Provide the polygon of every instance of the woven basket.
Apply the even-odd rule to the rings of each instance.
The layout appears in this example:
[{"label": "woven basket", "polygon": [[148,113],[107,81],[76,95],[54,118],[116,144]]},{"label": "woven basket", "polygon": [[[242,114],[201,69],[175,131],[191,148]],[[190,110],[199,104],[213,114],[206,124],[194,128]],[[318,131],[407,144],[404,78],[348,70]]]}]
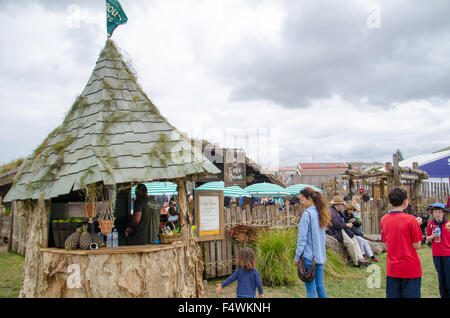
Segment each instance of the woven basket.
[{"label": "woven basket", "polygon": [[160,243],[163,244],[170,244],[177,241],[181,241],[182,240],[182,236],[181,234],[169,235],[165,235],[161,234],[160,237]]}]

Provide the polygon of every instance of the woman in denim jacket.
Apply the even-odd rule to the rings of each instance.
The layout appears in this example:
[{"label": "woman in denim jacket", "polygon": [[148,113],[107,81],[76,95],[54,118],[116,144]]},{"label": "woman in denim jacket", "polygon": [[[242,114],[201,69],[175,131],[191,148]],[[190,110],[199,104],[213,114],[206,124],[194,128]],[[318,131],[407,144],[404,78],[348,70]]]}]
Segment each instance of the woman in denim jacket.
[{"label": "woman in denim jacket", "polygon": [[[297,247],[294,260],[294,265],[298,267],[298,262],[302,253],[305,260],[305,264],[307,271],[312,264],[313,254],[316,265],[316,275],[313,281],[305,284],[308,299],[309,298],[326,298],[327,296],[323,280],[324,272],[324,267],[326,259],[326,229],[331,220],[329,209],[324,197],[321,193],[311,188],[305,188],[300,193],[300,201],[305,209],[298,225],[298,238]],[[311,230],[312,232],[312,242],[311,239]]]}]

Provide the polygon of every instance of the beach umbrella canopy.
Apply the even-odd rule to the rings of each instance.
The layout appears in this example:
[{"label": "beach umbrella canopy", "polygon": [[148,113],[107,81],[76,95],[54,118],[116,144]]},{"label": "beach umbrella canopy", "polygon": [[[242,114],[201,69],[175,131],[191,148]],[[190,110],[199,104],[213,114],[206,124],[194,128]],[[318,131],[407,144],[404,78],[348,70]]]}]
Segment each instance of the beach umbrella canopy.
[{"label": "beach umbrella canopy", "polygon": [[196,188],[195,190],[215,190],[224,191],[224,196],[227,197],[251,197],[251,194],[250,194],[239,186],[224,187],[224,182],[222,181],[218,181],[216,182],[212,182],[206,183]]},{"label": "beach umbrella canopy", "polygon": [[292,195],[298,195],[300,192],[302,190],[309,187],[319,192],[323,193],[325,192],[321,189],[315,186],[306,184],[294,184],[296,185],[287,186],[289,187],[285,188],[285,191],[289,192]]},{"label": "beach umbrella canopy", "polygon": [[[148,182],[143,184],[147,187],[147,191],[148,195],[157,196],[155,195],[159,195],[170,194],[168,195],[178,194],[177,189],[177,184],[170,182]],[[132,188],[131,193],[132,196],[135,196],[135,192],[136,186]]]},{"label": "beach umbrella canopy", "polygon": [[269,196],[278,197],[290,195],[290,193],[286,191],[285,190],[284,188],[278,185],[270,183],[264,183],[256,183],[249,186],[244,189],[249,193],[254,196]]}]

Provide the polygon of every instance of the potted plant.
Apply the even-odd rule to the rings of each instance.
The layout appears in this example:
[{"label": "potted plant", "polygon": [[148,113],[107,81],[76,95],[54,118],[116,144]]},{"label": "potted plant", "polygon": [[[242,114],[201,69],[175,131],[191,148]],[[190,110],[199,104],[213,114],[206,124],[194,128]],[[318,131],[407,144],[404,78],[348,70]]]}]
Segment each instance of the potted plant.
[{"label": "potted plant", "polygon": [[100,229],[101,231],[104,235],[108,235],[111,231],[114,226],[114,220],[115,222],[114,214],[113,205],[111,200],[106,200],[104,201],[103,202],[103,208],[100,212],[98,216],[98,220]]},{"label": "potted plant", "polygon": [[89,218],[89,223],[92,224],[93,222],[93,218],[97,216],[98,204],[99,197],[102,195],[102,191],[101,187],[100,187],[95,184],[91,184],[86,186],[84,190],[85,194],[85,202],[84,207],[86,216]]}]

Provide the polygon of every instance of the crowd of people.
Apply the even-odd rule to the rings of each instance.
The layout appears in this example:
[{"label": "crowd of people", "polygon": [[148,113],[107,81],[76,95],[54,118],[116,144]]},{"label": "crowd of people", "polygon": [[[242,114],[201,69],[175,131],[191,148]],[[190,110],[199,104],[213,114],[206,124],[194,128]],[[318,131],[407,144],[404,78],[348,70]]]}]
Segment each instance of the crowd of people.
[{"label": "crowd of people", "polygon": [[[423,241],[431,245],[433,261],[438,276],[439,292],[442,298],[450,298],[450,222],[444,217],[444,213],[449,213],[448,207],[441,203],[435,203],[427,207],[432,216],[431,220],[426,223],[426,235],[424,236],[421,227],[424,223],[424,219],[416,214],[414,202],[409,203],[407,191],[399,186],[390,191],[388,195],[392,210],[382,218],[380,223],[382,240],[386,243],[387,250],[386,265],[386,298],[416,298],[421,296],[421,278],[423,274],[420,259],[417,253]],[[379,263],[361,229],[361,200],[368,200],[361,196],[354,196],[349,200],[337,195],[328,204],[323,194],[309,187],[301,191],[298,198],[304,209],[298,225],[297,245],[293,265],[298,266],[301,257],[307,270],[315,265],[315,275],[313,280],[305,283],[307,297],[327,297],[324,281],[324,271],[326,259],[326,235],[333,237],[344,246],[351,260],[352,265],[356,267],[367,266],[373,262]],[[132,242],[141,240],[146,244],[154,242],[157,238],[161,226],[170,226],[172,230],[176,229],[179,215],[177,203],[174,199],[161,205],[154,199],[146,195],[145,185],[139,185],[136,190],[136,197],[134,216],[130,220],[126,234]],[[237,298],[254,298],[257,289],[260,297],[264,297],[260,274],[256,268],[256,257],[254,252],[249,246],[240,251],[237,270],[222,284],[218,284],[217,292],[221,292],[227,285],[237,280]]]},{"label": "crowd of people", "polygon": [[[307,297],[312,298],[326,298],[327,294],[324,283],[324,268],[326,261],[326,234],[336,238],[346,249],[355,267],[366,266],[372,262],[380,262],[374,255],[361,229],[360,201],[362,197],[355,196],[347,202],[341,197],[337,196],[333,198],[328,206],[324,197],[321,193],[311,188],[306,188],[301,191],[298,198],[305,209],[298,224],[298,234],[297,245],[293,265],[298,266],[301,257],[304,261],[306,272],[315,265],[315,273],[312,281],[304,281]],[[417,251],[421,246],[423,235],[420,227],[423,222],[422,218],[407,213],[409,202],[406,190],[400,187],[396,187],[389,192],[389,201],[393,209],[381,219],[381,236],[387,247],[386,274],[386,298],[417,298],[421,296],[421,287],[422,267]],[[450,222],[444,218],[444,213],[449,211],[447,207],[441,203],[436,203],[429,206],[433,219],[427,224],[426,241],[432,244],[432,257],[438,276],[439,291],[442,298],[450,298]],[[257,289],[261,298],[263,291],[259,274],[255,267],[255,253],[247,246],[245,252],[240,254],[236,271],[223,283],[218,285],[216,292],[221,292],[225,286],[237,280],[237,297],[253,298]]]}]

